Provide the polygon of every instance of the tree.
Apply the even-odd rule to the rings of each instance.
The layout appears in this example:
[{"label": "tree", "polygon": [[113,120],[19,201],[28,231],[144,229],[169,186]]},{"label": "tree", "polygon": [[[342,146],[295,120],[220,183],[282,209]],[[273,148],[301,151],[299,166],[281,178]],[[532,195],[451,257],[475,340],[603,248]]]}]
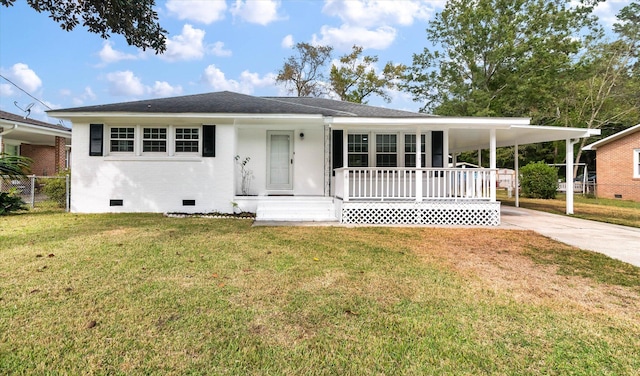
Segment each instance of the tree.
[{"label": "tree", "polygon": [[283,67],[278,73],[276,79],[276,83],[285,85],[289,93],[299,96],[311,96],[318,97],[326,93],[327,90],[324,81],[323,67],[330,61],[333,48],[328,46],[316,46],[306,43],[297,43],[294,48],[297,52],[297,56],[292,56],[288,58]]},{"label": "tree", "polygon": [[[51,18],[60,25],[63,30],[70,31],[82,22],[83,26],[87,27],[90,32],[98,34],[104,39],[108,39],[111,33],[123,35],[129,45],[133,45],[142,49],[151,48],[157,53],[163,53],[166,49],[166,31],[158,24],[158,14],[153,9],[156,0],[123,1],[119,0],[63,0],[55,1],[27,0],[27,4],[38,12],[49,13]],[[0,0],[0,4],[6,7],[12,6],[16,0]]]},{"label": "tree", "polygon": [[381,73],[376,72],[374,65],[378,62],[378,56],[365,56],[361,57],[363,51],[363,47],[353,45],[351,53],[342,56],[339,61],[341,66],[332,65],[330,73],[330,85],[332,90],[344,101],[366,104],[365,98],[371,95],[379,95],[388,103],[391,99],[386,90],[397,88],[399,79],[403,76],[406,66],[389,62],[386,64]]},{"label": "tree", "polygon": [[[618,35],[618,39],[612,42],[598,42],[590,45],[575,67],[574,79],[565,83],[565,90],[557,108],[558,115],[563,125],[574,127],[585,127],[589,129],[599,129],[622,123],[633,125],[640,122],[640,78],[638,70],[638,50],[640,46],[640,4],[636,2],[624,7],[618,14],[619,22],[614,25],[614,29]],[[579,162],[582,155],[582,149],[588,140],[581,139],[574,161]]]},{"label": "tree", "polygon": [[591,8],[587,6],[571,7],[568,0],[449,0],[442,11],[430,22],[426,31],[428,39],[434,44],[433,48],[424,48],[422,53],[414,55],[406,88],[414,96],[414,100],[424,102],[423,109],[442,115],[471,116],[530,116],[543,120],[551,116],[556,90],[562,86],[571,65],[572,59],[579,50],[582,41],[572,38],[586,27],[594,27],[594,19],[590,16]]},{"label": "tree", "polygon": [[30,169],[31,159],[25,157],[19,156],[13,156],[2,154],[0,157],[0,178],[5,177],[11,179],[24,177],[29,170]]}]

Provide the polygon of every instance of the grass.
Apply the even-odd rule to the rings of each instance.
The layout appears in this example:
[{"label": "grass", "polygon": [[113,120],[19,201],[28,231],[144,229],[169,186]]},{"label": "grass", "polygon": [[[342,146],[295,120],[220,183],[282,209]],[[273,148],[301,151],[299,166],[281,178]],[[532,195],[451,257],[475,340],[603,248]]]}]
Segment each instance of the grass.
[{"label": "grass", "polygon": [[566,246],[527,231],[428,228],[252,227],[250,220],[186,218],[177,219],[148,214],[80,215],[42,211],[0,218],[0,374],[207,374],[254,375],[469,374],[634,375],[640,367],[640,268]]},{"label": "grass", "polygon": [[[625,200],[608,199],[588,197],[577,194],[574,197],[574,216],[581,218],[603,222],[640,228],[640,202]],[[566,196],[559,193],[556,199],[535,199],[520,197],[519,202],[521,207],[526,208],[564,215],[566,212]],[[498,190],[497,197],[503,204],[513,206],[515,205],[515,197],[508,198],[505,190]]]}]

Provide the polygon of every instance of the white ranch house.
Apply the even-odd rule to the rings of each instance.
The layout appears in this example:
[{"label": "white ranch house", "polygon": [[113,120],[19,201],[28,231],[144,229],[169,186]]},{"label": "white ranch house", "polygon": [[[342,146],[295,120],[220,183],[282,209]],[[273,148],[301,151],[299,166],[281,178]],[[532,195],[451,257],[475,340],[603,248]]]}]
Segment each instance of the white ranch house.
[{"label": "white ranch house", "polygon": [[[49,111],[50,115],[73,122],[71,211],[82,213],[117,212],[184,212],[191,213],[248,211],[257,213],[257,220],[307,221],[338,221],[343,223],[398,224],[495,225],[500,224],[500,203],[496,199],[496,147],[565,139],[570,146],[579,138],[595,135],[594,130],[533,126],[524,118],[442,117],[319,98],[289,97],[259,97],[229,92],[203,94]],[[449,160],[462,151],[490,149],[490,168],[449,168]],[[249,160],[244,167],[252,172],[247,184],[242,185],[241,166],[236,159]],[[567,212],[572,213],[572,196],[567,202]],[[567,160],[572,161],[572,147],[568,147]]]}]

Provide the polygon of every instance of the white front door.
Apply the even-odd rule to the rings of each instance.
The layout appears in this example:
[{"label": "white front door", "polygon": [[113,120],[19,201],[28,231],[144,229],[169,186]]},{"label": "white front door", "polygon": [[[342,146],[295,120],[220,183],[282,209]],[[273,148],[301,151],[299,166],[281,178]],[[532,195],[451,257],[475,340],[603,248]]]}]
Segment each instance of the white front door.
[{"label": "white front door", "polygon": [[267,190],[293,190],[292,179],[293,181],[292,170],[293,156],[292,152],[293,148],[293,131],[268,131],[267,135],[268,143]]}]

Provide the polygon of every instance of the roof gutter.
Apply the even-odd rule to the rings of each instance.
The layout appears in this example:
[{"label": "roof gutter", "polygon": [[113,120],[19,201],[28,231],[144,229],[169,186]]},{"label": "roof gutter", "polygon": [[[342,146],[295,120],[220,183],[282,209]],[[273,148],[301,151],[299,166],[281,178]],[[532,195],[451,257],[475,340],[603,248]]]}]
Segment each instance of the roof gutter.
[{"label": "roof gutter", "polygon": [[2,132],[0,132],[0,158],[4,152],[4,149],[3,136],[10,133],[14,131],[18,128],[18,124],[16,124],[14,123],[12,128],[8,129],[4,129],[4,126]]},{"label": "roof gutter", "polygon": [[1,133],[0,131],[0,137],[1,137],[10,133],[16,130],[19,126],[19,125],[14,123],[12,128],[8,129],[4,129]]}]

